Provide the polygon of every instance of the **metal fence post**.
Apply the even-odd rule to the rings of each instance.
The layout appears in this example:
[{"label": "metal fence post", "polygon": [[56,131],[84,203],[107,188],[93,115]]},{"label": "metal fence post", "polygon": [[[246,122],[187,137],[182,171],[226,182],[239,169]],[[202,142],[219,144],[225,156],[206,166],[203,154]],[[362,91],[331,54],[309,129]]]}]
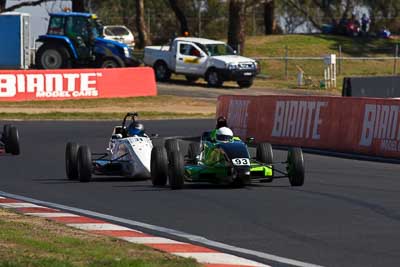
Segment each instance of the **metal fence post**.
[{"label": "metal fence post", "polygon": [[288,47],[286,44],[285,49],[285,78],[287,81],[288,77]]},{"label": "metal fence post", "polygon": [[396,75],[397,73],[397,61],[399,49],[399,47],[397,43],[395,47],[394,58],[394,62],[393,75]]},{"label": "metal fence post", "polygon": [[338,74],[340,75],[342,71],[342,47],[340,44],[338,48],[339,48],[338,66]]}]

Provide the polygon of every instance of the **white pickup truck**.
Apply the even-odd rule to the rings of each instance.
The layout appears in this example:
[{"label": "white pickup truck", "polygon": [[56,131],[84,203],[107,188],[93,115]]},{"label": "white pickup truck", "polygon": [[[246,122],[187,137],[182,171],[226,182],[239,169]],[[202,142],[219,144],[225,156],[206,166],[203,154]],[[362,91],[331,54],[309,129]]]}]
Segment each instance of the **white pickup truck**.
[{"label": "white pickup truck", "polygon": [[205,78],[209,87],[221,87],[224,81],[236,81],[241,88],[248,87],[252,85],[254,78],[259,70],[258,64],[255,60],[237,55],[233,49],[224,42],[200,38],[184,37],[180,37],[173,40],[171,46],[146,46],[144,52],[144,64],[154,68],[157,81],[168,81],[172,73],[183,74],[189,82],[194,82],[199,78]]}]

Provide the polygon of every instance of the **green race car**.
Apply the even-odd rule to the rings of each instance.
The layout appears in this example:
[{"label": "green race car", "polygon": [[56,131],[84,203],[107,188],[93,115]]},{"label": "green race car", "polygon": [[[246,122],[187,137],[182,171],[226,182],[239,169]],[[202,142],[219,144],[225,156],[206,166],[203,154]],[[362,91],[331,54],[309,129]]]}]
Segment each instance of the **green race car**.
[{"label": "green race car", "polygon": [[[237,137],[230,138],[224,141],[212,139],[212,132],[204,132],[201,138],[200,144],[196,143],[189,144],[189,148],[186,156],[183,155],[178,140],[174,139],[166,140],[165,147],[157,146],[153,148],[151,158],[151,170],[152,182],[154,186],[162,186],[166,185],[168,176],[169,185],[173,189],[181,189],[185,182],[208,182],[218,184],[232,185],[236,187],[242,187],[250,184],[254,181],[263,182],[272,182],[273,179],[288,177],[289,181],[292,186],[302,186],[304,182],[304,160],[301,148],[290,148],[288,152],[287,161],[283,162],[273,162],[273,152],[270,143],[261,143],[257,144],[256,153],[256,158],[251,158],[247,144]],[[279,165],[283,165],[287,168],[279,168]],[[255,139],[249,139],[250,142]]]}]

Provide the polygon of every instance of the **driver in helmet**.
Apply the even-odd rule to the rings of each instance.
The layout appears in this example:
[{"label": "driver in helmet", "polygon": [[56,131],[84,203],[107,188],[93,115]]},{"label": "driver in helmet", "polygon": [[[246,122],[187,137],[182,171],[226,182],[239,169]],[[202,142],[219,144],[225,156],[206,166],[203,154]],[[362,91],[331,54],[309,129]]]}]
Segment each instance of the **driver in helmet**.
[{"label": "driver in helmet", "polygon": [[216,125],[216,129],[218,129],[222,127],[228,127],[227,122],[227,121],[226,117],[222,116],[220,116],[217,118]]},{"label": "driver in helmet", "polygon": [[129,125],[128,130],[128,136],[141,136],[141,137],[145,136],[145,132],[144,125],[141,123],[134,121]]},{"label": "driver in helmet", "polygon": [[215,136],[215,140],[217,141],[224,142],[228,142],[232,140],[233,138],[233,133],[231,129],[227,127],[222,127],[218,129],[216,129]]}]

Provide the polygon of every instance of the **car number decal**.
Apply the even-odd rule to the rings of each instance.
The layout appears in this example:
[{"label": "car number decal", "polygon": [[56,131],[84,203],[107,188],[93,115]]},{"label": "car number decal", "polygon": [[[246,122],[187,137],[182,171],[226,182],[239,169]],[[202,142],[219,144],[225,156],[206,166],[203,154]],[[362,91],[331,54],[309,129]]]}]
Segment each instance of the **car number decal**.
[{"label": "car number decal", "polygon": [[233,164],[237,166],[249,166],[250,164],[250,160],[247,158],[234,158],[236,159],[232,159]]}]

